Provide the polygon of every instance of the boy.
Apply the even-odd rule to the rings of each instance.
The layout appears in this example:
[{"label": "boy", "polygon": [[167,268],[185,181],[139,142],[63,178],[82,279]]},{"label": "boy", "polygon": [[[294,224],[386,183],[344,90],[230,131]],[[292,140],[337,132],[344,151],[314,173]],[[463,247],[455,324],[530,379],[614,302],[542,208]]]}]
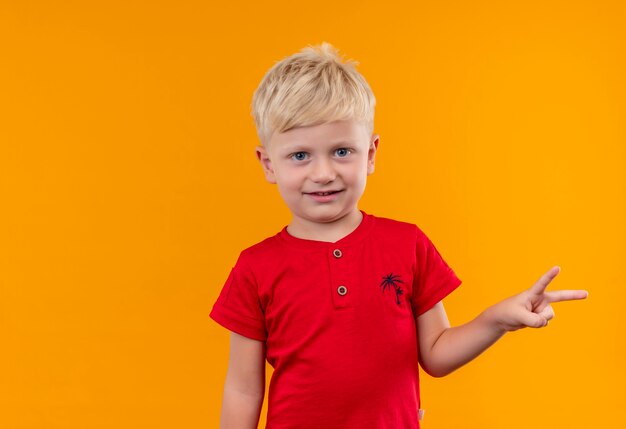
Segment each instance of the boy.
[{"label": "boy", "polygon": [[266,359],[275,369],[269,386],[267,429],[332,429],[336,428],[387,429],[420,428],[418,362],[429,375],[442,377],[473,359],[508,332],[525,327],[543,328],[554,315],[551,302],[586,298],[586,291],[544,291],[560,269],[553,266],[532,288],[492,306],[466,325],[451,328],[441,301],[462,283],[428,238],[416,225],[370,215],[356,208],[369,175],[373,173],[379,136],[372,133],[375,99],[370,87],[350,62],[342,62],[334,48],[327,43],[307,48],[275,64],[267,73],[253,96],[253,114],[261,144],[255,151],[268,182],[275,184],[292,214],[292,221],[277,234],[241,252],[210,315],[213,319],[231,331],[229,366],[225,383],[221,421],[221,428],[256,428],[264,396]]}]

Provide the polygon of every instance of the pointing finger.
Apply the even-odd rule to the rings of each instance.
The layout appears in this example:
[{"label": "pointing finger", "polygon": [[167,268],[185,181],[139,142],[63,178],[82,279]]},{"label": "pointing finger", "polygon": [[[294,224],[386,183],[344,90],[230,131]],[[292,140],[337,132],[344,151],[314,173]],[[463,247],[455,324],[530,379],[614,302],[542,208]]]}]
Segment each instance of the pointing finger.
[{"label": "pointing finger", "polygon": [[574,300],[579,300],[587,298],[588,292],[584,290],[558,290],[556,291],[550,291],[545,293],[546,298],[550,302],[556,302]]},{"label": "pointing finger", "polygon": [[560,270],[560,266],[554,266],[549,270],[531,287],[530,291],[534,294],[539,295],[543,293],[550,282],[559,274]]}]

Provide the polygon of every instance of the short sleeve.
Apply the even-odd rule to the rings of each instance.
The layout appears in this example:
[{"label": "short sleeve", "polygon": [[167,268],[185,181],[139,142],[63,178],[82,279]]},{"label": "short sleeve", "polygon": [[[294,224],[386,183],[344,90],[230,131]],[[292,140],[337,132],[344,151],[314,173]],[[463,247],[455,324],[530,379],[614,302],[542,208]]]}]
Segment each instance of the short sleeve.
[{"label": "short sleeve", "polygon": [[457,288],[462,282],[444,260],[430,239],[417,227],[416,256],[416,267],[413,288],[412,305],[415,317],[417,317],[427,311]]},{"label": "short sleeve", "polygon": [[264,315],[259,298],[257,283],[251,269],[241,254],[236,264],[232,269],[210,314],[211,318],[224,327],[243,336],[264,342],[267,338]]}]

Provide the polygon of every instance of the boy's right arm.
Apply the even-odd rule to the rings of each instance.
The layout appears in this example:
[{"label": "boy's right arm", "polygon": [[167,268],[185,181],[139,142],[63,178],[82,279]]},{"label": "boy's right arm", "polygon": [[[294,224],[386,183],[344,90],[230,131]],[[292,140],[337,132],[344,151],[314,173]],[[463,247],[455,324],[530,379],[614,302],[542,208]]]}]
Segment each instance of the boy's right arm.
[{"label": "boy's right arm", "polygon": [[265,392],[265,343],[245,337],[231,331],[230,342],[230,354],[228,368],[224,388],[220,429],[256,429],[259,419]]}]

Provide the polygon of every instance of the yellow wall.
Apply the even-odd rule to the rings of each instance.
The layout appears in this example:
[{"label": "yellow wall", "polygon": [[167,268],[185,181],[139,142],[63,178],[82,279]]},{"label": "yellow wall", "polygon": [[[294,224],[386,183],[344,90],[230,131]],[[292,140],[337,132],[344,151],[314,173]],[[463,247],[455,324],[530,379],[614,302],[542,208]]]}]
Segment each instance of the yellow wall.
[{"label": "yellow wall", "polygon": [[432,2],[358,1],[175,1],[39,2],[14,0],[0,2],[0,426],[4,429],[217,428],[229,334],[207,316],[240,250],[278,231],[290,219],[275,189],[265,182],[254,157],[256,138],[248,106],[262,75],[275,61],[311,43],[330,41],[359,65],[378,97],[376,130],[381,136],[376,173],[371,178],[361,208],[375,214],[418,223],[429,235],[465,284],[445,302],[452,324],[464,323],[490,304],[528,287],[553,264],[563,267],[552,287],[588,289],[588,301],[556,304],[556,317],[546,330],[522,330],[507,336],[474,362],[443,379],[423,378],[424,428],[552,428],[623,427],[626,422],[626,344],[625,327],[626,187],[626,7],[619,1]]}]

